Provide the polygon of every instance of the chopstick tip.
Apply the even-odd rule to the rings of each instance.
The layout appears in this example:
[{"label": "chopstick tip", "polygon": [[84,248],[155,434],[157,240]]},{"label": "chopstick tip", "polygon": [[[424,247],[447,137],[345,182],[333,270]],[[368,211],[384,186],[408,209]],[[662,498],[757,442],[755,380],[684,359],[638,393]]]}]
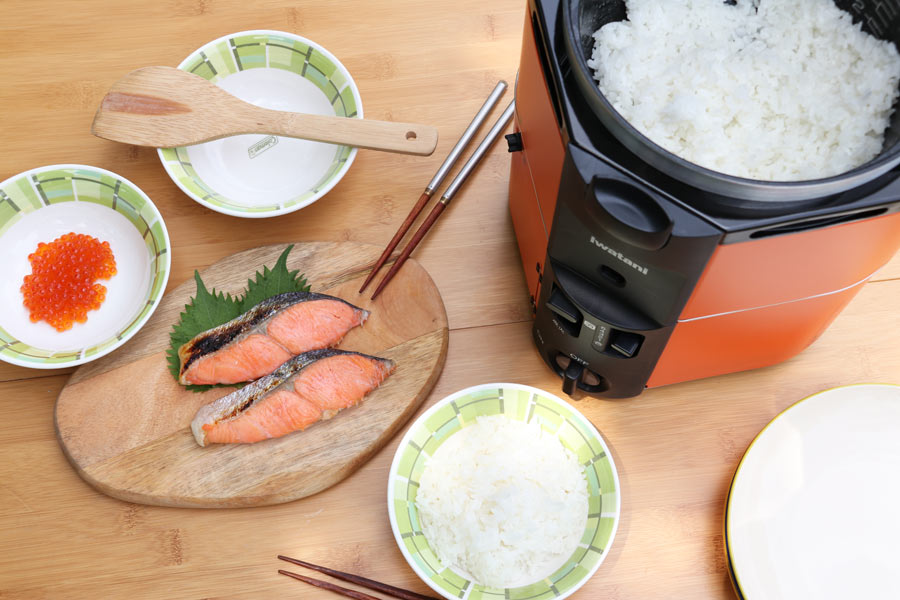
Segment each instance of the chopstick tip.
[{"label": "chopstick tip", "polygon": [[396,271],[396,262],[395,266],[391,268],[385,276],[378,285],[372,295],[370,300],[375,300],[376,298],[383,290],[393,277]]},{"label": "chopstick tip", "polygon": [[[278,555],[278,558],[363,587],[381,592],[389,596],[403,600],[440,600],[436,598],[348,573],[343,572],[282,555]],[[304,576],[287,570],[279,569],[278,573],[304,582],[328,590],[359,600],[381,600],[380,598],[347,588],[342,587],[325,581]]]}]

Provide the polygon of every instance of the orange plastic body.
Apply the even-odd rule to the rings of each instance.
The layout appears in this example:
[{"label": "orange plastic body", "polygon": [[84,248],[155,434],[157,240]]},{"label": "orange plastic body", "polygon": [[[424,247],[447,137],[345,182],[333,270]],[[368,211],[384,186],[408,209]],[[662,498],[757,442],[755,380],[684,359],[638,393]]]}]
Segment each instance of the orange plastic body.
[{"label": "orange plastic body", "polygon": [[804,232],[719,246],[707,266],[684,309],[674,330],[647,384],[651,387],[776,364],[798,353],[815,341],[860,289],[865,280],[892,257],[900,243],[900,214],[893,214]]},{"label": "orange plastic body", "polygon": [[539,298],[540,276],[543,268],[565,155],[565,150],[532,32],[531,16],[527,13],[520,66],[516,86],[516,107],[515,130],[522,135],[523,151],[511,153],[509,205],[529,290],[533,298]]}]

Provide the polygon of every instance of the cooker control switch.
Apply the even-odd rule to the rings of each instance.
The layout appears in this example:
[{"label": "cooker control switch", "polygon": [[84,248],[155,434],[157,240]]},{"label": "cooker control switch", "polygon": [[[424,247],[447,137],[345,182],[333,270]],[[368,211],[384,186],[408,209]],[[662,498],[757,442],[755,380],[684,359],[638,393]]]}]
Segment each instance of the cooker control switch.
[{"label": "cooker control switch", "polygon": [[582,326],[582,313],[564,292],[554,286],[549,298],[546,303],[547,308],[554,313],[556,317],[554,320],[561,331],[566,334],[575,337],[579,337]]},{"label": "cooker control switch", "polygon": [[574,324],[580,323],[581,318],[581,314],[577,307],[567,298],[565,294],[558,289],[554,289],[547,303],[548,308],[562,318],[567,321]]},{"label": "cooker control switch", "polygon": [[625,357],[630,358],[636,355],[643,341],[643,336],[634,333],[617,330],[612,330],[609,337],[609,349]]},{"label": "cooker control switch", "polygon": [[563,374],[563,384],[562,388],[564,393],[571,396],[575,391],[577,383],[581,377],[584,370],[584,365],[572,359]]}]

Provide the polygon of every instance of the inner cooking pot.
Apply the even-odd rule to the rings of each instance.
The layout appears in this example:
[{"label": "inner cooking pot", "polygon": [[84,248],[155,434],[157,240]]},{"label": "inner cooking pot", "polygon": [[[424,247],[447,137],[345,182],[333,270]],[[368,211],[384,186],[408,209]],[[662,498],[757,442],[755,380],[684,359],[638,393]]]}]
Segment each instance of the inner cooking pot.
[{"label": "inner cooking pot", "polygon": [[[598,29],[610,22],[626,20],[626,9],[624,0],[564,0],[562,5],[563,31],[567,53],[580,90],[599,119],[620,142],[642,159],[659,170],[687,184],[722,196],[762,202],[792,202],[832,196],[861,185],[878,177],[900,164],[900,111],[895,108],[881,153],[869,162],[843,174],[821,179],[791,182],[770,182],[731,176],[696,165],[675,155],[648,139],[622,117],[600,91],[587,62],[592,53],[594,42],[592,35]],[[838,7],[852,14],[855,22],[861,22],[864,30],[878,38],[891,41],[900,48],[900,0],[834,0]]]}]

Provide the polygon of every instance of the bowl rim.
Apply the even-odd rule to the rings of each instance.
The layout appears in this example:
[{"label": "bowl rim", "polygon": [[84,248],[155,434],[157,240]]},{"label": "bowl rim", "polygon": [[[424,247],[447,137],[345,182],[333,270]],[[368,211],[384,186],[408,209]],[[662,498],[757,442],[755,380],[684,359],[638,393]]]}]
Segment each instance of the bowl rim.
[{"label": "bowl rim", "polygon": [[[539,395],[555,404],[563,405],[572,412],[595,437],[605,452],[616,484],[615,495],[616,500],[615,517],[606,548],[594,566],[577,582],[568,590],[552,599],[562,600],[574,593],[590,580],[606,559],[613,543],[621,520],[621,505],[622,501],[621,484],[614,458],[604,438],[593,424],[580,410],[550,392],[536,387],[523,384],[498,382],[481,384],[470,386],[441,398],[415,419],[408,427],[397,447],[389,469],[387,481],[387,506],[391,530],[395,541],[407,563],[421,580],[433,590],[448,600],[460,600],[455,596],[448,595],[446,591],[432,583],[431,579],[416,564],[402,540],[393,505],[393,484],[404,449],[410,441],[415,430],[436,412],[451,402],[463,396],[486,389],[512,389],[529,392]],[[453,570],[458,576],[475,585],[480,585]]]},{"label": "bowl rim", "polygon": [[[203,206],[219,213],[236,217],[258,219],[274,217],[295,212],[318,201],[342,180],[355,160],[359,147],[350,146],[350,151],[345,162],[328,183],[320,188],[319,192],[307,199],[292,206],[265,212],[245,212],[211,204],[188,189],[175,177],[163,154],[164,148],[157,148],[157,154],[167,174],[182,192]],[[226,34],[204,44],[192,51],[175,67],[181,70],[202,51],[237,36],[254,35],[270,35],[286,37],[305,44],[315,49],[332,62],[345,77],[352,91],[357,107],[357,118],[364,118],[362,101],[358,85],[345,65],[333,54],[320,44],[300,35],[279,30],[267,29],[251,29]]]},{"label": "bowl rim", "polygon": [[137,321],[132,329],[115,343],[89,357],[84,356],[75,360],[57,363],[31,362],[0,354],[0,360],[15,365],[35,369],[57,369],[78,366],[94,361],[110,353],[119,348],[132,338],[137,332],[141,330],[157,309],[164,295],[171,272],[171,264],[172,246],[167,227],[161,213],[156,205],[146,193],[131,180],[119,174],[101,167],[77,163],[59,163],[32,168],[21,172],[0,181],[0,190],[14,180],[52,170],[75,169],[91,171],[116,178],[129,186],[144,200],[158,219],[167,250],[163,256],[163,280],[156,297],[153,297],[152,284],[149,292],[150,308],[143,317]]}]

